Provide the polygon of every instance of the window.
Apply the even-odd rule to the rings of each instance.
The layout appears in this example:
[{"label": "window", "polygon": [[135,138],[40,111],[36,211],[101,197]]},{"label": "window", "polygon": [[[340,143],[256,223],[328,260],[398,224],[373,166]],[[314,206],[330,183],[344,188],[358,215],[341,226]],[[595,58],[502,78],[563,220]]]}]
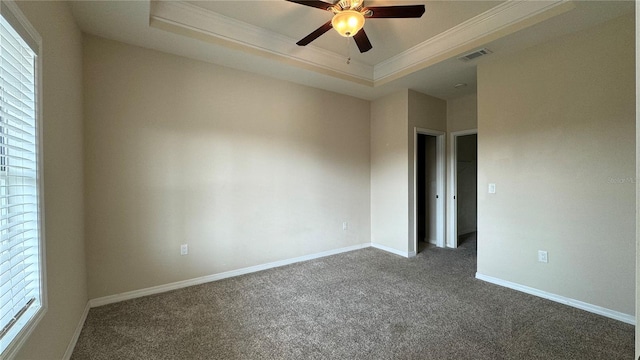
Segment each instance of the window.
[{"label": "window", "polygon": [[8,356],[16,350],[44,313],[45,298],[43,268],[43,251],[41,231],[41,198],[39,168],[38,103],[37,99],[39,38],[14,3],[2,1],[0,5],[0,284],[0,357]]}]

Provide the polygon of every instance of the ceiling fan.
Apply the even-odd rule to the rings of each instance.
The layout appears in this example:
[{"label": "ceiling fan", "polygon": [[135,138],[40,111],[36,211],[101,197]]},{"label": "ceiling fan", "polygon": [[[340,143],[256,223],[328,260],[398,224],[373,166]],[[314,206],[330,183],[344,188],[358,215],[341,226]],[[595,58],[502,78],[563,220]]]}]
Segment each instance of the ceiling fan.
[{"label": "ceiling fan", "polygon": [[341,0],[335,3],[329,3],[317,0],[287,0],[287,1],[320,9],[332,12],[334,14],[332,19],[296,43],[298,46],[306,46],[332,28],[333,28],[341,35],[345,37],[353,37],[361,53],[367,52],[372,49],[372,45],[368,37],[363,29],[365,18],[419,18],[425,13],[425,5],[419,5],[377,6],[368,7],[364,7],[364,0]]}]

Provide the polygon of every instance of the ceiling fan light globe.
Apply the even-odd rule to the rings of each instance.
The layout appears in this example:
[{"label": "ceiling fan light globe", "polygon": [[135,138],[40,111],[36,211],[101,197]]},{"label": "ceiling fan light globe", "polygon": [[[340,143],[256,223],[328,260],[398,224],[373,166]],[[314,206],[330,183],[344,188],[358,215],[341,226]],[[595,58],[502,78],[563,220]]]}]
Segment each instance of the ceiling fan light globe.
[{"label": "ceiling fan light globe", "polygon": [[333,27],[341,36],[346,37],[351,37],[355,35],[363,27],[365,20],[364,15],[357,11],[351,10],[344,10],[334,15],[331,23]]}]

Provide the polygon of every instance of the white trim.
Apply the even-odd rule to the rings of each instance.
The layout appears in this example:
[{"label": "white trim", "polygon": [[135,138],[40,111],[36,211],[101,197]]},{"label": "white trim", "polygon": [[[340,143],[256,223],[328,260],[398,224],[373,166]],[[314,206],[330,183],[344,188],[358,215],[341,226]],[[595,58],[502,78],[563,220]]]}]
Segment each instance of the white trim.
[{"label": "white trim", "polygon": [[[636,243],[635,252],[636,265],[635,292],[636,297],[635,306],[635,313],[640,315],[640,224],[640,181],[635,181],[636,198],[635,201],[636,210],[635,221],[635,239]],[[636,86],[635,100],[636,107],[635,148],[636,153],[635,157],[636,161],[636,179],[640,179],[640,91],[640,87]],[[636,48],[635,59],[635,76],[636,84],[640,84],[640,50],[640,35],[640,8],[636,1],[635,12],[635,44]],[[636,327],[635,332],[635,358],[640,360],[640,327]]]},{"label": "white trim", "polygon": [[635,326],[636,322],[635,316],[616,311],[599,306],[551,293],[523,285],[478,273],[476,272],[476,278],[493,284],[505,287],[543,298],[593,313],[630,324]]},{"label": "white trim", "polygon": [[415,251],[407,252],[395,249],[381,244],[375,243],[372,242],[370,246],[374,248],[388,252],[397,255],[407,258],[413,257],[417,256]]},{"label": "white trim", "polygon": [[[36,97],[35,109],[37,162],[38,210],[39,243],[38,248],[39,255],[40,307],[31,317],[24,317],[28,320],[18,334],[5,349],[0,349],[0,355],[4,359],[10,359],[14,358],[48,311],[48,303],[45,228],[44,195],[43,118],[43,64],[42,37],[23,13],[15,1],[11,0],[0,0],[0,6],[5,7],[11,15],[18,21],[21,28],[19,35],[31,46],[35,45],[38,49],[32,49],[36,55],[35,84]],[[25,35],[31,39],[24,39]]]},{"label": "white trim", "polygon": [[72,336],[70,343],[69,343],[65,352],[62,358],[64,360],[69,360],[72,355],[84,325],[90,309],[90,304],[87,302],[80,319]]},{"label": "white trim", "polygon": [[38,324],[42,319],[47,311],[46,307],[42,306],[36,313],[28,324],[23,329],[14,339],[5,350],[6,354],[0,351],[0,355],[4,355],[0,359],[12,359],[14,358],[35,329]]},{"label": "white trim", "polygon": [[449,174],[447,184],[449,191],[447,195],[447,241],[446,239],[447,247],[454,248],[458,248],[458,236],[463,234],[458,234],[457,227],[457,137],[469,135],[478,134],[478,129],[470,129],[450,133],[449,146],[449,151],[448,164]]},{"label": "white trim", "polygon": [[[545,1],[506,1],[495,7],[439,34],[395,56],[375,65],[374,70],[374,81],[378,82],[419,64],[429,62],[484,37],[491,35],[512,25],[523,21],[564,4],[568,4],[566,11],[575,7],[567,0],[556,0],[551,2]],[[462,54],[466,49],[460,49]]]},{"label": "white trim", "polygon": [[439,247],[445,247],[446,227],[445,207],[446,201],[446,173],[445,169],[446,165],[446,137],[444,131],[440,135],[436,136],[437,140],[436,147],[437,145],[437,190],[439,197],[437,204],[437,235],[436,242]]},{"label": "white trim", "polygon": [[[357,80],[369,82],[371,87],[375,87],[380,82],[390,81],[395,76],[413,67],[440,61],[442,57],[456,51],[460,54],[473,49],[468,49],[473,43],[490,36],[505,36],[531,24],[526,21],[549,11],[548,18],[570,10],[576,7],[568,0],[554,0],[552,1],[507,1],[425,41],[393,57],[372,66],[361,62],[353,61],[348,66],[344,60],[344,56],[309,45],[304,47],[295,46],[296,40],[269,30],[264,29],[182,1],[151,1],[150,19],[199,32],[220,40],[227,41],[228,46],[260,51],[266,54],[277,55],[279,61],[296,61],[310,65],[317,69],[329,70],[337,74],[350,76]],[[522,27],[508,28],[522,22]],[[151,21],[150,26],[156,25]]]},{"label": "white trim", "polygon": [[345,56],[309,45],[304,47],[296,45],[297,40],[223,15],[186,2],[176,1],[157,1],[152,2],[150,18],[172,24],[183,28],[193,30],[223,40],[255,50],[263,51],[267,53],[280,56],[285,59],[298,61],[370,82],[373,77],[374,70],[373,66],[353,60],[348,65],[345,60]]},{"label": "white trim", "polygon": [[[48,295],[47,264],[45,212],[45,191],[44,168],[44,129],[43,111],[44,107],[43,92],[43,70],[44,66],[42,46],[42,39],[40,35],[25,17],[26,29],[36,42],[38,47],[37,55],[36,82],[36,117],[38,169],[37,173],[38,193],[38,212],[39,228],[40,246],[39,244],[41,275],[41,295],[42,313],[40,317],[33,322],[33,329],[37,326],[40,321],[48,311]],[[26,336],[30,336],[31,330]],[[20,16],[24,16],[21,12]],[[22,17],[19,21],[23,21]]]},{"label": "white trim", "polygon": [[361,249],[372,246],[369,242],[357,245],[351,246],[293,258],[268,263],[224,272],[181,281],[171,283],[127,292],[98,298],[88,300],[91,308],[109,304],[174,290],[237,276],[269,269],[328,256]]},{"label": "white trim", "polygon": [[417,159],[418,137],[419,134],[432,136],[436,137],[436,171],[438,200],[436,205],[437,209],[436,213],[436,235],[435,244],[439,247],[445,247],[446,226],[444,213],[445,209],[446,173],[445,175],[446,143],[445,132],[415,127],[414,128],[413,180],[413,209],[409,209],[413,211],[413,239],[409,239],[413,242],[414,248],[417,252],[418,244],[418,240],[417,201]]}]

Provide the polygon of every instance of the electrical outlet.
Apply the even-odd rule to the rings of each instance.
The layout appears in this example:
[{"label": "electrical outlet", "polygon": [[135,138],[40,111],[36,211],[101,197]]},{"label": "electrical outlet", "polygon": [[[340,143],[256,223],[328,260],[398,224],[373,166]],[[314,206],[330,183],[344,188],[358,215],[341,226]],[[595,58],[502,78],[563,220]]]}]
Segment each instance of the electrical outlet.
[{"label": "electrical outlet", "polygon": [[494,183],[490,183],[488,186],[488,193],[493,194],[497,193],[496,192],[496,184]]},{"label": "electrical outlet", "polygon": [[548,263],[548,255],[547,251],[539,250],[538,253],[538,261],[544,263]]},{"label": "electrical outlet", "polygon": [[182,244],[180,247],[180,254],[183,255],[187,255],[188,253],[188,244]]},{"label": "electrical outlet", "polygon": [[342,227],[343,230],[348,230],[348,222],[344,221],[346,222],[343,222]]}]

